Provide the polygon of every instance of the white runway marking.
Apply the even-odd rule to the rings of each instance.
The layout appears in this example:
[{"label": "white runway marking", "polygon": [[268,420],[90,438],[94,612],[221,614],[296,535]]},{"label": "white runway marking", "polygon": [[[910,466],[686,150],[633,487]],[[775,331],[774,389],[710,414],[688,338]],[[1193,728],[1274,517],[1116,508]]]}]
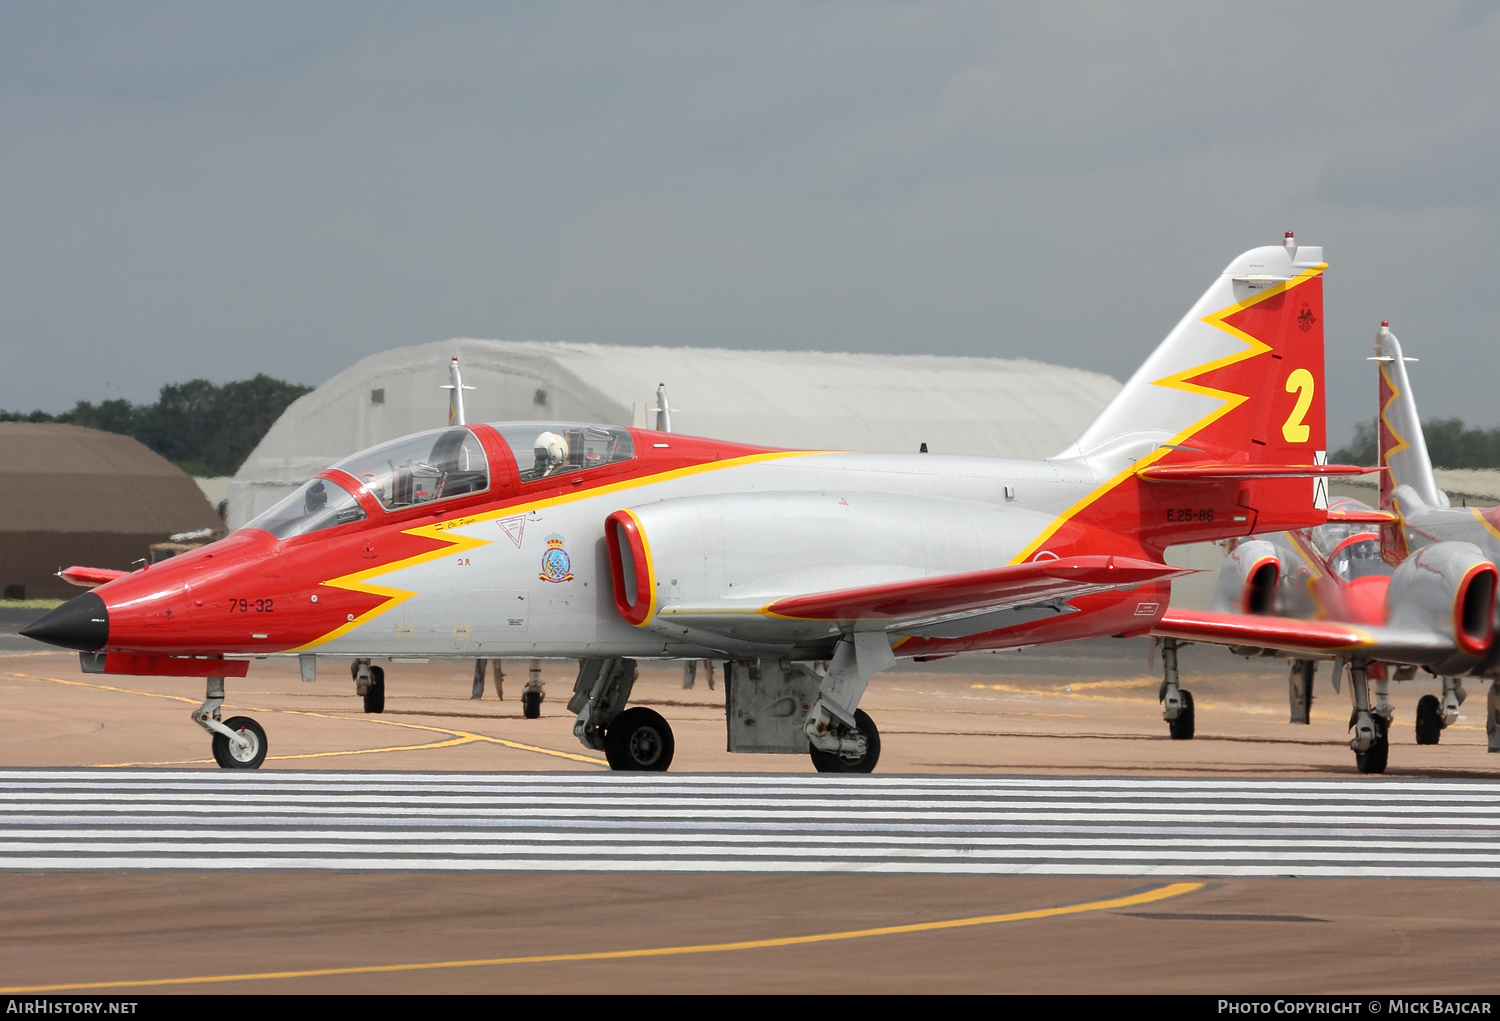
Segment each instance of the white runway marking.
[{"label": "white runway marking", "polygon": [[803,873],[1020,874],[1169,877],[1304,876],[1500,877],[1500,784],[1478,781],[1405,780],[1271,781],[1041,777],[886,777],[276,772],[69,770],[0,770],[0,870],[364,870]]}]

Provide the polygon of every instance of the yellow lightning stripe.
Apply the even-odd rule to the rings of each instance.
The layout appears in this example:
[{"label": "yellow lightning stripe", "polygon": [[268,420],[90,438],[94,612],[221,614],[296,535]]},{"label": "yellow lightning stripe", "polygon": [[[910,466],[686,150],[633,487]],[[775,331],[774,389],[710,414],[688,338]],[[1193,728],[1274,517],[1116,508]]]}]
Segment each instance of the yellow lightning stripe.
[{"label": "yellow lightning stripe", "polygon": [[1224,319],[1319,276],[1327,267],[1326,262],[1306,270],[1289,280],[1280,282],[1245,300],[1236,302],[1202,318],[1203,322],[1220,329],[1246,344],[1246,349],[1162,378],[1152,384],[1219,399],[1225,403],[1174,436],[1169,441],[1120,472],[1082,498],[1056,518],[1010,562],[1015,564],[1024,562],[1064,525],[1131,476],[1165,456],[1173,446],[1179,445],[1250,398],[1190,382],[1188,378],[1199,376],[1270,351],[1269,346],[1227,323]]},{"label": "yellow lightning stripe", "polygon": [[[395,562],[323,582],[325,586],[382,597],[385,601],[321,637],[287,651],[300,652],[313,648],[335,639],[399,605],[417,594],[414,590],[399,589],[370,583],[367,579],[488,545],[490,541],[467,536],[451,536],[443,534],[448,521],[403,530],[402,534],[411,535],[443,541],[448,545]],[[465,524],[479,519],[461,518]]]},{"label": "yellow lightning stripe", "polygon": [[[288,651],[294,653],[317,648],[362,626],[418,594],[414,591],[375,584],[370,579],[491,544],[489,540],[446,534],[452,529],[526,514],[532,510],[630,490],[703,473],[787,458],[823,455],[831,451],[772,451],[703,463],[569,493],[555,494],[529,502],[457,517],[404,530],[402,534],[414,535],[446,542],[446,546],[407,558],[322,582],[323,585],[381,597],[383,602],[320,637]],[[653,585],[653,612],[655,598]]]},{"label": "yellow lightning stripe", "polygon": [[912,923],[855,930],[721,943],[536,955],[518,957],[342,967],[271,972],[23,986],[0,989],[2,994],[25,994],[103,989],[181,986],[236,982],[393,973],[547,963],[621,960],[756,950],[960,929],[1113,910],[1163,901],[1204,890],[1206,882],[1177,882],[1141,892],[1077,904],[982,916]]},{"label": "yellow lightning stripe", "polygon": [[[1380,409],[1380,423],[1386,427],[1398,443],[1388,450],[1380,450],[1380,463],[1389,469],[1389,458],[1393,454],[1410,449],[1410,444],[1394,427],[1387,417],[1388,410],[1402,396],[1402,391],[1394,385],[1385,364],[1378,364],[1378,370],[1391,392],[1391,396]],[[1399,483],[1392,470],[1391,476],[1393,489]],[[1377,442],[1381,439],[1377,435]]]},{"label": "yellow lightning stripe", "polygon": [[1500,539],[1500,531],[1484,517],[1478,508],[1467,508],[1475,518],[1487,531],[1498,539]]}]

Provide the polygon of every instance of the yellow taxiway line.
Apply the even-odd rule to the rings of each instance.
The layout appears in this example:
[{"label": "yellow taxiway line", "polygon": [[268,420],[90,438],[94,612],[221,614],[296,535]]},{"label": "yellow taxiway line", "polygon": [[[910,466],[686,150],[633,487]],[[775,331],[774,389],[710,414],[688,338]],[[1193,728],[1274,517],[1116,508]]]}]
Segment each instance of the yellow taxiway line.
[{"label": "yellow taxiway line", "polygon": [[[608,766],[603,758],[558,750],[461,730],[408,723],[366,716],[352,718],[344,715],[303,710],[247,706],[244,711],[287,714],[381,725],[447,735],[447,739],[416,745],[333,751],[267,757],[272,761],[435,749],[474,743],[487,743],[518,750],[600,766]],[[187,697],[124,687],[20,673],[9,670],[5,675],[15,678],[81,688],[162,699],[198,706],[200,700]],[[103,764],[94,768],[114,768],[195,764],[210,759],[167,762],[139,762]]]},{"label": "yellow taxiway line", "polygon": [[375,974],[546,963],[634,959],[716,953],[773,948],[957,929],[1104,911],[1147,904],[1175,898],[1201,890],[1208,884],[1184,881],[1129,895],[1077,904],[990,915],[837,932],[722,943],[516,957],[299,970],[287,971],[102,982],[76,983],[0,988],[0,994],[26,994],[94,990],[198,985],[237,982]]}]

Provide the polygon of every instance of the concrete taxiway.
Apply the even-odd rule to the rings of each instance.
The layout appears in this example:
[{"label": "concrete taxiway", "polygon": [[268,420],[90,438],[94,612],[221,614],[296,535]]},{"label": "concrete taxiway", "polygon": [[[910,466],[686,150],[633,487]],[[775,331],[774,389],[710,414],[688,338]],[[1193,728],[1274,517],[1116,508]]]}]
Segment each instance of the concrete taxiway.
[{"label": "concrete taxiway", "polygon": [[[681,667],[644,665],[635,698],[668,716],[678,741],[668,777],[617,777],[571,737],[566,666],[551,663],[542,720],[524,720],[517,700],[526,664],[507,663],[506,700],[469,698],[472,662],[389,663],[387,713],[367,717],[337,664],[304,686],[293,662],[261,661],[230,687],[226,714],[254,715],[268,730],[271,755],[258,777],[210,772],[207,737],[186,718],[201,699],[200,681],[84,676],[71,655],[0,649],[0,764],[7,786],[0,812],[0,987],[151,991],[1113,991],[1491,993],[1491,948],[1500,932],[1500,883],[1484,877],[1495,867],[1500,755],[1486,754],[1481,687],[1437,748],[1414,745],[1413,705],[1432,685],[1394,685],[1397,721],[1387,776],[1357,777],[1345,734],[1349,704],[1320,677],[1311,726],[1287,725],[1285,668],[1194,646],[1184,654],[1185,684],[1196,693],[1198,738],[1173,743],[1160,719],[1145,642],[1104,642],[932,663],[877,677],[865,702],[883,732],[878,782],[816,776],[804,757],[725,754],[721,691],[681,688]],[[588,871],[545,872],[561,846],[601,848]],[[464,807],[469,824],[429,826],[445,805]],[[828,833],[808,832],[820,812],[831,813]],[[506,869],[506,855],[543,870]]]}]

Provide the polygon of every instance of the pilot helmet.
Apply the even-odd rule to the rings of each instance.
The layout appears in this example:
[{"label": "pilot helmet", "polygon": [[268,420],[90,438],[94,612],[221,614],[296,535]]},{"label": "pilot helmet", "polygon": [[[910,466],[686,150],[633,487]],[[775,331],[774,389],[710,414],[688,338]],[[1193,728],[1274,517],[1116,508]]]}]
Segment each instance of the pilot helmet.
[{"label": "pilot helmet", "polygon": [[549,469],[559,467],[567,463],[568,455],[568,445],[564,437],[550,431],[545,431],[536,438],[534,445],[535,464],[537,469]]}]

